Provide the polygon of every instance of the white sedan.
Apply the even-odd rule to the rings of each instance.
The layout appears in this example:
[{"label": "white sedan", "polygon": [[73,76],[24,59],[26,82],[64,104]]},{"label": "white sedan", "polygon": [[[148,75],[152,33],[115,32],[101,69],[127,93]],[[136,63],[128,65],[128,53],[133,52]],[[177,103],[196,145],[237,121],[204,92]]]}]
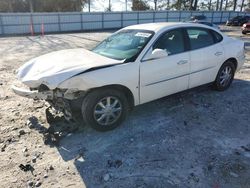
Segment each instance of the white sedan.
[{"label": "white sedan", "polygon": [[233,80],[235,72],[241,68],[245,60],[244,49],[244,42],[228,37],[212,27],[193,23],[152,23],[129,26],[118,31],[103,41],[90,51],[83,49],[78,49],[64,50],[47,54],[33,59],[26,63],[18,69],[17,74],[18,80],[28,87],[29,89],[12,86],[13,91],[17,94],[29,98],[46,100],[56,109],[62,111],[67,118],[72,118],[74,113],[72,111],[79,109],[82,113],[83,121],[97,130],[101,131],[105,131],[113,129],[119,125],[125,118],[130,110],[135,106],[175,93],[208,83],[212,83],[217,90],[221,91],[225,90],[229,87]]}]

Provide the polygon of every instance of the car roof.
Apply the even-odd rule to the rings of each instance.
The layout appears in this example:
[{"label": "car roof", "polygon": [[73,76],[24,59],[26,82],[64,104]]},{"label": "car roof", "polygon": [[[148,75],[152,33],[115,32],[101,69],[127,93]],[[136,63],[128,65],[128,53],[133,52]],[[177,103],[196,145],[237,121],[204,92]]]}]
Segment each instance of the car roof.
[{"label": "car roof", "polygon": [[183,22],[159,22],[157,23],[150,23],[134,25],[129,26],[124,28],[125,29],[130,29],[147,30],[157,32],[162,29],[172,28],[181,27],[198,27],[196,26],[207,28],[211,28],[207,26],[195,23]]}]

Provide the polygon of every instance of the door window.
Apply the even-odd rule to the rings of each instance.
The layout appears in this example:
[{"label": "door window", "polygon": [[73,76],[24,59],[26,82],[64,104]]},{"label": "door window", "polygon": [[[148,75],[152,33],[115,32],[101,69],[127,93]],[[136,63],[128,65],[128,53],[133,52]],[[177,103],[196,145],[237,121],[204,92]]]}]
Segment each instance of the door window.
[{"label": "door window", "polygon": [[185,51],[183,36],[182,30],[172,30],[162,35],[153,46],[153,50],[156,49],[160,49],[167,50],[165,51],[169,54],[167,55],[171,55],[183,52]]},{"label": "door window", "polygon": [[187,29],[187,33],[190,41],[190,45],[192,51],[193,50],[209,46],[214,44],[214,40],[212,34],[207,29],[191,28],[192,29]]}]

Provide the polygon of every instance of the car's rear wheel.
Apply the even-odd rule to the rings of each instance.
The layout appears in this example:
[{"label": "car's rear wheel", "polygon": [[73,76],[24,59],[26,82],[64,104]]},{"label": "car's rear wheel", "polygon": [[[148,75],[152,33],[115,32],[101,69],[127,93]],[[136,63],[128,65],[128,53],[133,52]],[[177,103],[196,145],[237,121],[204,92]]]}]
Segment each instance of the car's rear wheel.
[{"label": "car's rear wheel", "polygon": [[216,79],[214,83],[215,89],[219,91],[223,91],[227,89],[231,84],[234,78],[235,70],[236,69],[234,64],[230,61],[228,61],[223,64],[218,72]]},{"label": "car's rear wheel", "polygon": [[111,89],[98,89],[89,93],[84,99],[82,105],[82,114],[84,122],[89,125],[93,128],[98,131],[108,131],[113,129],[120,125],[127,115],[128,111],[128,102],[126,96],[121,92],[117,90]]}]

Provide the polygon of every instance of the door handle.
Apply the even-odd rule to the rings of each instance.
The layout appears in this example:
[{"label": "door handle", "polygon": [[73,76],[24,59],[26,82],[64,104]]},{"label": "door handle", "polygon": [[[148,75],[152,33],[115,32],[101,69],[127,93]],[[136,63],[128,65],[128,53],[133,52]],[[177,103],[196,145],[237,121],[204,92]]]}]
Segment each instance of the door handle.
[{"label": "door handle", "polygon": [[186,60],[179,60],[181,61],[177,62],[178,65],[182,65],[188,63],[188,61]]},{"label": "door handle", "polygon": [[217,52],[213,55],[218,56],[222,55],[222,52]]}]

